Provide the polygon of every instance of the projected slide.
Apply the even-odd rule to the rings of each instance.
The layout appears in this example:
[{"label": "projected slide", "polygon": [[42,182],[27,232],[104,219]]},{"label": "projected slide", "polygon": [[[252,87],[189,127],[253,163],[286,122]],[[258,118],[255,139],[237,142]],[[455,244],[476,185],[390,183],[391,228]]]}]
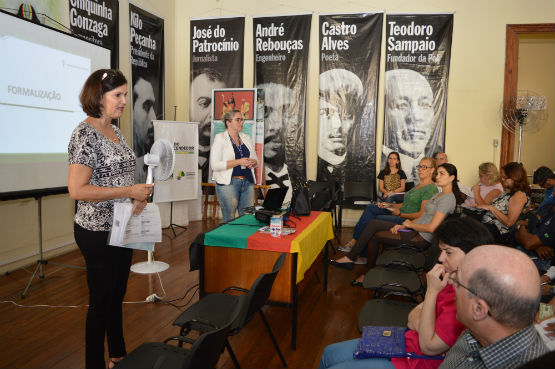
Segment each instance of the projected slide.
[{"label": "projected slide", "polygon": [[78,97],[84,81],[91,73],[91,60],[87,58],[10,36],[0,36],[0,49],[4,55],[0,60],[0,114],[1,118],[0,153],[9,154],[36,153],[66,153],[70,135],[76,125],[86,117],[81,108]]}]

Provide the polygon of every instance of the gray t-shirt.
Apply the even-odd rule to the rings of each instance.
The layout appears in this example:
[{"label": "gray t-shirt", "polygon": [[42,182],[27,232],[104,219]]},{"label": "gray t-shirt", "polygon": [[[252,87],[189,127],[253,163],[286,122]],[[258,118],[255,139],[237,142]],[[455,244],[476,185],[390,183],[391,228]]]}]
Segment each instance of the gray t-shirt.
[{"label": "gray t-shirt", "polygon": [[[426,204],[425,211],[421,217],[415,222],[418,224],[429,224],[432,220],[437,211],[438,211],[446,215],[452,214],[456,206],[456,199],[453,193],[446,194],[438,193],[431,198]],[[424,232],[418,232],[422,237],[429,242],[433,241],[432,240],[432,233]]]},{"label": "gray t-shirt", "polygon": [[[92,168],[89,184],[102,187],[125,187],[134,185],[135,155],[127,144],[121,132],[116,126],[112,126],[120,142],[119,144],[113,142],[89,124],[82,121],[73,131],[68,147],[69,159],[69,164],[80,164]],[[77,209],[74,220],[79,226],[92,231],[110,231],[112,224],[114,200],[92,202],[78,201]],[[124,201],[127,199],[119,199],[116,201]]]}]

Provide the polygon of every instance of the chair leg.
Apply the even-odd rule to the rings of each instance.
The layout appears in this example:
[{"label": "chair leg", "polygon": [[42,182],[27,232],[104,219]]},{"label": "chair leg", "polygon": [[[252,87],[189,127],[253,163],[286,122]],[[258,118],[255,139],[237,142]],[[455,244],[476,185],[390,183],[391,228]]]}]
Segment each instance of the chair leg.
[{"label": "chair leg", "polygon": [[264,323],[276,349],[281,360],[281,361],[286,369],[287,365],[276,340],[266,319],[264,314],[263,314],[262,310],[259,310],[260,315]]},{"label": "chair leg", "polygon": [[240,369],[240,366],[238,361],[230,345],[228,340],[226,338],[226,347],[230,355],[236,369]]}]

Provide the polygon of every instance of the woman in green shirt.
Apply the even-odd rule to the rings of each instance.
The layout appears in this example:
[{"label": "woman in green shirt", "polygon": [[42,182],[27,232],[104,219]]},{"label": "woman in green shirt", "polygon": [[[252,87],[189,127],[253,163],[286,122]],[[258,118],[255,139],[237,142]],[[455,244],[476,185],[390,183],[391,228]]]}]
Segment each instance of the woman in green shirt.
[{"label": "woman in green shirt", "polygon": [[420,166],[424,169],[418,171],[420,183],[404,194],[404,202],[400,204],[381,203],[368,205],[356,225],[353,233],[353,237],[345,246],[341,246],[337,249],[344,252],[349,252],[356,243],[362,232],[369,222],[374,219],[379,219],[396,223],[401,224],[407,219],[416,219],[424,212],[425,201],[429,199],[439,191],[434,182],[433,177],[436,167],[435,159],[428,157],[424,157],[420,162]]}]

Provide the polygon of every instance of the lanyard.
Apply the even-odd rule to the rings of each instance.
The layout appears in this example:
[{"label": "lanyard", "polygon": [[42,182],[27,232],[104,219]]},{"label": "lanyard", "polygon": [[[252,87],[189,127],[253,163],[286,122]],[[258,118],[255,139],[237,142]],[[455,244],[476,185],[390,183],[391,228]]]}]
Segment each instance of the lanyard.
[{"label": "lanyard", "polygon": [[238,136],[239,144],[239,146],[237,146],[231,136],[229,135],[232,145],[237,148],[240,153],[240,158],[243,158],[242,146],[243,146],[241,141],[240,136]]}]

